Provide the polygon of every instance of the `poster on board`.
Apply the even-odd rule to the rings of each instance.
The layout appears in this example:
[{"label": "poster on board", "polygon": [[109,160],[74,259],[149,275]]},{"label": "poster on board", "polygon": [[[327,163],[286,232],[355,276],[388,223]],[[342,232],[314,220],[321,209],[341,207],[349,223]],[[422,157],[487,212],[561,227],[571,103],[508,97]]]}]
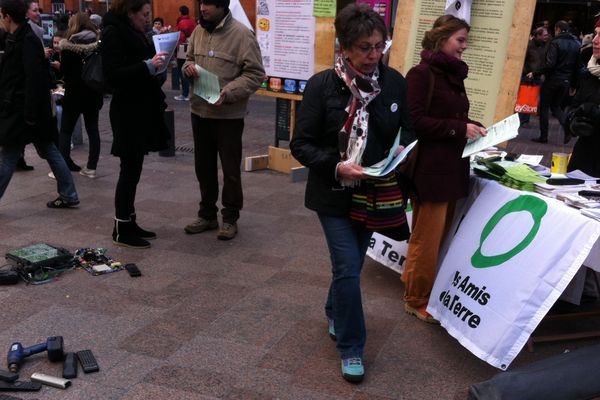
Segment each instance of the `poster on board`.
[{"label": "poster on board", "polygon": [[[495,123],[494,119],[500,87],[505,66],[513,16],[516,5],[516,0],[500,0],[494,1],[474,0],[470,2],[471,28],[469,35],[469,46],[463,55],[463,60],[469,65],[469,73],[465,84],[470,103],[469,117],[473,120],[479,121],[485,126],[489,126]],[[408,39],[408,48],[405,55],[405,72],[420,61],[421,42],[425,32],[431,29],[434,21],[440,16],[446,13],[447,0],[415,0],[412,21]]]},{"label": "poster on board", "polygon": [[313,12],[313,0],[257,0],[256,32],[261,51],[266,74],[270,77],[288,78],[298,80],[306,80],[314,74],[315,19]]}]

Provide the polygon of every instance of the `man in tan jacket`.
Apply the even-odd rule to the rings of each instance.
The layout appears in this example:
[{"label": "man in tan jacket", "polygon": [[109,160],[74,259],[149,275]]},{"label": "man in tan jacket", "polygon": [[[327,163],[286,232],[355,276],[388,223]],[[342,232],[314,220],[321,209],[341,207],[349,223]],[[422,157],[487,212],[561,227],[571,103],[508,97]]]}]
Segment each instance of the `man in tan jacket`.
[{"label": "man in tan jacket", "polygon": [[200,23],[190,37],[186,61],[182,68],[184,74],[191,79],[200,79],[195,66],[199,66],[218,76],[221,90],[219,99],[213,104],[194,94],[190,100],[194,144],[195,168],[200,187],[201,197],[197,220],[183,228],[187,234],[194,234],[218,228],[217,214],[218,210],[217,203],[219,191],[217,157],[221,160],[224,178],[221,202],[223,223],[216,237],[221,240],[232,240],[237,234],[237,221],[243,205],[243,197],[241,179],[242,135],[247,104],[250,95],[258,89],[265,75],[258,43],[252,32],[242,24],[234,19],[229,10],[229,0],[199,0],[201,13]]}]

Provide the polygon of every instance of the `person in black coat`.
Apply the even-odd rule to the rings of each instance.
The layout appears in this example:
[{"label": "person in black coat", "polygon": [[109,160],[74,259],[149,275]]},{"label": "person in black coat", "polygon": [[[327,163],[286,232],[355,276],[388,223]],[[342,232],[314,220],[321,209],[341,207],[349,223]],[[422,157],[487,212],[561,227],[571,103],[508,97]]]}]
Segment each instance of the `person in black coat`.
[{"label": "person in black coat", "polygon": [[73,179],[63,159],[52,140],[56,132],[56,124],[52,116],[50,93],[50,74],[47,62],[45,61],[43,46],[25,19],[27,8],[22,0],[0,0],[0,21],[7,33],[5,45],[5,52],[0,63],[0,199],[4,193],[11,179],[26,144],[33,143],[40,157],[47,161],[57,180],[59,198],[46,204],[51,208],[61,208],[76,207],[79,202]]},{"label": "person in black coat", "polygon": [[103,26],[101,52],[104,73],[110,86],[114,89],[110,106],[110,119],[113,135],[112,154],[120,158],[120,172],[115,195],[115,220],[112,237],[115,244],[135,248],[147,248],[151,244],[146,240],[155,238],[156,234],[141,228],[136,224],[135,203],[136,188],[140,178],[145,154],[151,151],[158,151],[166,148],[169,137],[169,132],[164,121],[164,111],[167,107],[161,87],[165,76],[156,72],[168,61],[164,52],[156,54],[153,45],[144,33],[146,26],[150,24],[150,15],[151,9],[149,0],[114,0],[110,9],[103,19]]},{"label": "person in black coat", "polygon": [[579,170],[593,177],[600,178],[600,50],[600,19],[596,25],[593,40],[593,52],[587,64],[587,71],[582,74],[575,97],[566,114],[564,127],[566,133],[577,137],[567,169],[568,171]]},{"label": "person in black coat", "polygon": [[[350,382],[359,382],[364,378],[363,353],[366,340],[366,330],[361,297],[360,276],[365,255],[373,231],[378,231],[402,241],[408,237],[408,232],[401,189],[394,174],[376,179],[369,178],[364,172],[364,168],[373,165],[387,157],[400,130],[401,146],[414,141],[414,133],[410,122],[406,98],[407,90],[406,82],[401,74],[380,62],[388,31],[381,17],[368,6],[351,4],[338,13],[334,24],[341,49],[334,68],[320,72],[308,80],[298,115],[295,134],[290,144],[292,155],[309,169],[305,200],[306,207],[317,212],[330,252],[332,267],[332,279],[325,308],[329,326],[329,335],[336,340],[340,355],[342,376]],[[385,198],[385,207],[375,199]]]},{"label": "person in black coat", "polygon": [[[98,32],[86,13],[79,12],[70,18],[65,38],[58,43],[61,51],[61,71],[63,75],[65,93],[62,102],[62,115],[59,142],[59,149],[71,171],[79,171],[81,175],[91,178],[95,178],[97,165],[100,153],[99,112],[103,104],[103,94],[87,86],[81,77],[85,58],[98,48]],[[89,140],[89,152],[86,167],[82,169],[72,160],[70,155],[72,134],[80,115],[83,115],[86,130]]]},{"label": "person in black coat", "polygon": [[[563,112],[561,106],[564,100],[568,95],[569,88],[572,82],[577,78],[580,42],[569,31],[569,24],[564,21],[558,21],[555,25],[555,37],[548,45],[543,67],[541,71],[545,77],[540,90],[540,98],[538,106],[538,110],[540,126],[540,136],[530,140],[540,143],[547,143],[548,139],[549,119],[550,111],[561,122],[563,118]],[[563,141],[568,142],[566,136]]]}]

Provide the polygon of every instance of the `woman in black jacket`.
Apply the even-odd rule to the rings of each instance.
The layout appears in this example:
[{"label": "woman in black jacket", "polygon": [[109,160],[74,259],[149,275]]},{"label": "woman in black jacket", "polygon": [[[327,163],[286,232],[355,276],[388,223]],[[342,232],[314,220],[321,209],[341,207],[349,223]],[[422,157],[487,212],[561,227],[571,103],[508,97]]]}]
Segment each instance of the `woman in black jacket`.
[{"label": "woman in black jacket", "polygon": [[316,211],[325,234],[332,262],[332,279],[325,308],[329,326],[329,335],[336,340],[341,359],[342,376],[348,381],[359,382],[364,378],[363,351],[366,339],[366,331],[361,299],[360,276],[365,255],[373,231],[380,231],[399,240],[408,238],[408,231],[400,188],[393,174],[380,179],[369,179],[363,172],[364,167],[377,163],[387,156],[401,127],[401,144],[406,145],[415,139],[410,123],[406,99],[406,81],[398,72],[381,64],[381,58],[388,32],[381,17],[368,6],[352,4],[342,10],[335,19],[335,27],[341,50],[334,68],[318,73],[308,81],[298,116],[295,134],[290,145],[294,157],[309,169],[305,200],[306,208]]},{"label": "woman in black jacket", "polygon": [[[61,70],[63,77],[65,92],[62,102],[62,115],[59,140],[59,148],[71,171],[80,171],[81,175],[91,178],[95,178],[100,151],[100,139],[98,123],[99,119],[99,111],[103,104],[103,95],[86,85],[81,78],[84,59],[98,48],[98,32],[86,13],[79,12],[70,18],[65,36],[58,44],[61,51]],[[74,163],[70,156],[72,134],[80,115],[83,115],[86,130],[89,140],[89,152],[86,167],[82,169]]]},{"label": "woman in black jacket", "polygon": [[43,46],[25,19],[27,8],[22,0],[0,0],[0,23],[5,29],[7,33],[3,56],[0,62],[0,199],[9,183],[26,143],[33,143],[40,157],[47,161],[57,180],[58,198],[47,203],[48,208],[68,208],[78,206],[79,202],[73,179],[64,160],[52,140],[56,131],[56,124],[52,116],[50,93],[50,77],[48,65],[44,58]]},{"label": "woman in black jacket", "polygon": [[110,10],[104,17],[101,52],[104,72],[109,84],[114,90],[110,106],[110,118],[113,135],[112,154],[120,158],[120,172],[115,195],[115,205],[116,213],[112,237],[115,244],[135,248],[146,248],[151,245],[146,239],[155,239],[156,233],[141,229],[136,223],[135,204],[136,187],[140,179],[145,153],[166,149],[169,133],[164,121],[165,96],[161,89],[165,75],[156,73],[165,63],[165,52],[155,54],[155,49],[144,33],[146,26],[150,24],[150,0],[114,0]]}]

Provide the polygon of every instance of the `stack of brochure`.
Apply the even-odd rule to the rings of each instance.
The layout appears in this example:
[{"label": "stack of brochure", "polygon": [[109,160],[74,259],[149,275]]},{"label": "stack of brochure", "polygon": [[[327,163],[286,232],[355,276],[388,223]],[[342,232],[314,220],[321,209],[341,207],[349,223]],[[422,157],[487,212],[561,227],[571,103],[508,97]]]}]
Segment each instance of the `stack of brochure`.
[{"label": "stack of brochure", "polygon": [[547,180],[527,165],[511,161],[484,161],[473,168],[474,173],[479,176],[484,178],[497,180],[504,185],[515,189],[534,192],[536,183],[541,183]]},{"label": "stack of brochure", "polygon": [[580,210],[581,214],[595,219],[599,221],[600,221],[600,208],[584,208]]},{"label": "stack of brochure", "polygon": [[535,183],[545,182],[546,178],[542,177],[535,171],[528,166],[523,164],[518,164],[506,168],[506,172],[500,180],[500,183],[506,186],[520,190],[534,192],[535,190]]},{"label": "stack of brochure", "polygon": [[477,165],[473,167],[474,173],[479,176],[487,179],[491,179],[500,181],[503,175],[507,172],[507,168],[518,165],[518,163],[511,161],[490,161],[480,160]]},{"label": "stack of brochure", "polygon": [[589,209],[600,208],[600,202],[596,200],[589,199],[585,197],[578,195],[576,191],[575,193],[560,193],[556,194],[556,199],[562,201],[566,204],[572,206],[576,208],[585,209]]},{"label": "stack of brochure", "polygon": [[585,184],[563,185],[558,186],[549,184],[544,182],[540,182],[535,184],[535,192],[543,195],[548,197],[557,198],[557,195],[562,194],[575,193],[576,195],[578,191],[588,188]]}]

